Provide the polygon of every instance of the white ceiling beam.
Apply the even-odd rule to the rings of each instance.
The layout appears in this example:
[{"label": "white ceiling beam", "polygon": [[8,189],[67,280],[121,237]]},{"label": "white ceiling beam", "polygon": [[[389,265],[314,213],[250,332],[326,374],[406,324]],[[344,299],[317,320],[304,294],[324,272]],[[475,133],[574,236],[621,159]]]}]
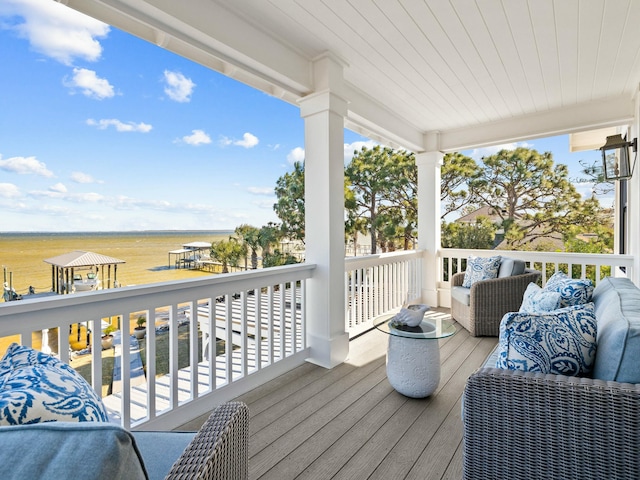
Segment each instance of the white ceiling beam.
[{"label": "white ceiling beam", "polygon": [[630,124],[634,117],[634,100],[626,95],[604,99],[588,103],[526,115],[497,122],[487,123],[466,128],[440,132],[440,149],[444,152],[459,151],[469,149],[503,144],[537,138],[541,138],[600,128]]},{"label": "white ceiling beam", "polygon": [[345,84],[345,97],[349,101],[348,112],[345,127],[360,134],[393,148],[400,148],[415,152],[423,151],[423,133],[409,123],[399,115],[385,108],[378,102],[363,95],[360,91],[349,84]]},{"label": "white ceiling beam", "polygon": [[[260,79],[254,86],[267,82],[290,92],[293,96],[298,97],[313,91],[311,62],[305,57],[221,6],[208,0],[191,0],[187,2],[176,2],[171,0],[58,0],[70,7],[111,25],[156,44],[162,36],[165,48],[222,73],[220,65],[231,65],[245,72],[245,77],[250,76]],[[166,41],[167,35],[172,41]]]}]

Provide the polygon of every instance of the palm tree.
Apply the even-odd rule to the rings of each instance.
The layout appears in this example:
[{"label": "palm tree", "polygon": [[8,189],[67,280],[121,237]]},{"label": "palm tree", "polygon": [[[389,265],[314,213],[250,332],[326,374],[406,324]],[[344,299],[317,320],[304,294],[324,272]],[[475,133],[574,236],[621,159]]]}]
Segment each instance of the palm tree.
[{"label": "palm tree", "polygon": [[243,245],[234,238],[230,238],[229,240],[223,240],[212,243],[211,250],[211,256],[222,264],[223,268],[222,273],[229,273],[228,266],[231,265],[237,267],[240,259],[246,251]]},{"label": "palm tree", "polygon": [[235,228],[235,233],[241,240],[251,251],[251,263],[252,269],[257,269],[258,259],[257,250],[260,246],[259,237],[260,229],[247,224],[243,224]]},{"label": "palm tree", "polygon": [[270,221],[267,225],[262,227],[259,231],[258,238],[258,242],[262,250],[263,257],[271,253],[272,248],[276,245],[279,240],[281,236],[279,226],[271,222]]}]

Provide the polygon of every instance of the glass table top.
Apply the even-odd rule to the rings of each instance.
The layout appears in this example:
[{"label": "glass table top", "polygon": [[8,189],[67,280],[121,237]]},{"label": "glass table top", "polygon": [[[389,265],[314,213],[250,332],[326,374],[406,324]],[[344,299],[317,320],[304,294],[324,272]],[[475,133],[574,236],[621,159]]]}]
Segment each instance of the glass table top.
[{"label": "glass table top", "polygon": [[438,339],[448,337],[455,334],[456,328],[451,320],[437,317],[430,317],[427,313],[423,320],[419,325],[412,327],[398,323],[395,319],[395,314],[390,314],[379,317],[374,320],[374,324],[375,328],[384,333],[401,337],[419,339]]}]

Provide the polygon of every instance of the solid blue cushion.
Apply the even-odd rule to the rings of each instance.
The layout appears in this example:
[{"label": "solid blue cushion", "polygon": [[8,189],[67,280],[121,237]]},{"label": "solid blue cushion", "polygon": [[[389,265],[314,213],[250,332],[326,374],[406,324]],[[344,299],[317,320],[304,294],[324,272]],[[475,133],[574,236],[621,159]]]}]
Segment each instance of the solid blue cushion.
[{"label": "solid blue cushion", "polygon": [[594,303],[568,307],[544,314],[506,313],[500,324],[499,347],[500,354],[496,364],[497,368],[574,376],[585,376],[591,372],[596,352],[596,324]]},{"label": "solid blue cushion", "polygon": [[503,278],[523,274],[525,270],[526,266],[525,262],[522,260],[509,257],[502,257],[501,260],[498,276],[498,278]]},{"label": "solid blue cushion", "polygon": [[608,277],[599,281],[593,295],[598,325],[598,349],[593,373],[593,377],[598,379],[632,383],[640,383],[640,291],[628,278],[614,278]]},{"label": "solid blue cushion", "polygon": [[28,425],[6,426],[0,427],[0,460],[1,470],[0,477],[5,480],[46,479],[114,479],[141,480],[147,478],[132,436],[124,429],[116,425],[102,422],[48,422]]},{"label": "solid blue cushion", "polygon": [[501,260],[501,256],[495,256],[487,258],[471,256],[468,256],[467,265],[462,285],[463,287],[470,288],[475,282],[484,280],[497,278]]},{"label": "solid blue cushion", "polygon": [[86,421],[108,421],[107,412],[101,400],[86,380],[71,367],[53,356],[13,343],[0,362],[0,425],[13,425],[55,421],[79,422]]},{"label": "solid blue cushion", "polygon": [[142,457],[150,480],[163,480],[169,472],[173,464],[180,456],[195,436],[196,432],[155,432],[137,431],[132,433]]}]

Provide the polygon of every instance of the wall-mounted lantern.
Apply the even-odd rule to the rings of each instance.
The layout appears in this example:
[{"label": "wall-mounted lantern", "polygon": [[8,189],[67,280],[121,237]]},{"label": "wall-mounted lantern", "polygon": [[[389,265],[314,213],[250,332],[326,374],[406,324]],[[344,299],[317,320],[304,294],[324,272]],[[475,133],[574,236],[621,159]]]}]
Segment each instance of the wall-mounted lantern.
[{"label": "wall-mounted lantern", "polygon": [[603,169],[606,180],[616,180],[627,179],[631,177],[633,173],[633,169],[630,162],[629,147],[632,147],[632,151],[637,153],[637,137],[630,142],[623,139],[621,134],[608,136],[605,144],[599,149],[602,153],[603,163]]}]

